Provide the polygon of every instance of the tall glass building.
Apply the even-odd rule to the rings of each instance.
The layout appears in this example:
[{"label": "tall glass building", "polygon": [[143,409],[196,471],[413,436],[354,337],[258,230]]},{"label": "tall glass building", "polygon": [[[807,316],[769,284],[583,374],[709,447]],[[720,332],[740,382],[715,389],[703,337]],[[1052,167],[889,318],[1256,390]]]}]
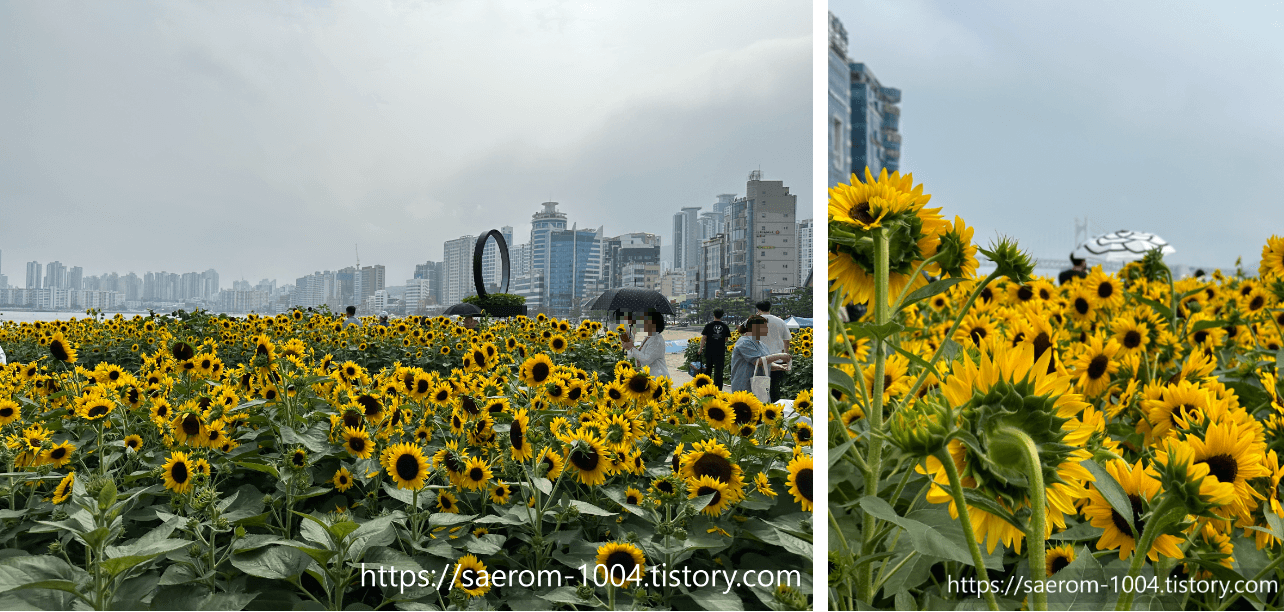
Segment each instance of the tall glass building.
[{"label": "tall glass building", "polygon": [[847,55],[847,32],[838,18],[829,13],[829,124],[827,129],[829,145],[829,186],[850,181],[852,173],[862,177],[867,166],[875,177],[885,168],[890,172],[899,170],[901,143],[899,125],[901,90],[881,85],[867,64],[850,61]]}]

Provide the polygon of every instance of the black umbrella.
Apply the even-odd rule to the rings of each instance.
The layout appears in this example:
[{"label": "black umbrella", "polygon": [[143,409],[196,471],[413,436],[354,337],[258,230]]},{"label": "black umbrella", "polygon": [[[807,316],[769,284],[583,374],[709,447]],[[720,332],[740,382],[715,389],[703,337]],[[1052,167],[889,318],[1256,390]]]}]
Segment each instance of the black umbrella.
[{"label": "black umbrella", "polygon": [[447,308],[442,314],[446,315],[473,316],[479,316],[482,314],[482,310],[476,305],[468,303],[458,303]]},{"label": "black umbrella", "polygon": [[650,310],[654,310],[662,314],[675,314],[668,299],[658,291],[634,287],[621,287],[606,291],[591,304],[590,310],[605,310],[644,313]]}]

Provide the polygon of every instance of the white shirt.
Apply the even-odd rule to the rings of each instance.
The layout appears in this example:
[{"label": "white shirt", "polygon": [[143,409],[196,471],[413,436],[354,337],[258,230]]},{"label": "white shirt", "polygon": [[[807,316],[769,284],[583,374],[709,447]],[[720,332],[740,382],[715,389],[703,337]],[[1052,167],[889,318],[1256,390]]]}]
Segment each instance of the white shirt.
[{"label": "white shirt", "polygon": [[7,359],[2,347],[0,347],[0,365],[6,365],[7,363]]},{"label": "white shirt", "polygon": [[791,335],[784,321],[778,317],[770,314],[761,314],[766,321],[768,326],[767,333],[761,340],[771,354],[784,353],[789,345]]},{"label": "white shirt", "polygon": [[661,333],[656,333],[646,337],[639,346],[626,350],[626,357],[638,360],[639,368],[649,367],[651,377],[666,377],[670,376],[665,357],[665,342]]}]

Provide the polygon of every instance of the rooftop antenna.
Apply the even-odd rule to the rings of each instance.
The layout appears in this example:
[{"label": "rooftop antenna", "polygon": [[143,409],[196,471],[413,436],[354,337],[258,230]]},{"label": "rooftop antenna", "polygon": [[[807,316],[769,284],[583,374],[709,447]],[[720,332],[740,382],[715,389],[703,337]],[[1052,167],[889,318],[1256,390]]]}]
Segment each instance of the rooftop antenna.
[{"label": "rooftop antenna", "polygon": [[358,245],[354,243],[354,251],[356,255],[356,269],[358,270],[360,269],[359,258],[359,250]]}]

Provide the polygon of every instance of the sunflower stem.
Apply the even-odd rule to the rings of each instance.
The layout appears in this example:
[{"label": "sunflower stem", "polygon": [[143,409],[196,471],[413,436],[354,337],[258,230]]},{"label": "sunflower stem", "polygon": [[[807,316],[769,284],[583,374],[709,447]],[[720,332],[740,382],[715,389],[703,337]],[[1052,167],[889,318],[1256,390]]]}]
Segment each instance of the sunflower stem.
[{"label": "sunflower stem", "polygon": [[984,289],[992,281],[1003,274],[996,270],[979,283],[957,315],[953,324],[944,337],[945,339],[933,354],[928,363],[929,367],[920,374],[898,407],[900,409],[907,405],[909,401],[916,397],[917,393],[925,381],[928,374],[934,372],[936,364],[944,353],[945,346],[960,326],[964,317]]},{"label": "sunflower stem", "polygon": [[[1135,581],[1145,563],[1156,539],[1167,528],[1174,518],[1180,519],[1184,514],[1184,503],[1173,495],[1165,495],[1165,499],[1152,512],[1152,519],[1147,522],[1134,548],[1128,574],[1129,581]],[[1116,606],[1116,611],[1131,610],[1134,592],[1126,590],[1120,597]]]},{"label": "sunflower stem", "polygon": [[911,288],[926,266],[938,260],[943,255],[938,253],[919,263],[913,272],[909,277],[907,284],[903,287],[893,305],[892,311],[895,312],[901,308],[903,301],[909,293]]},{"label": "sunflower stem", "polygon": [[[1036,582],[1043,582],[1047,581],[1046,548],[1047,520],[1045,485],[1038,448],[1029,435],[1019,428],[1006,427],[1000,429],[999,433],[1015,439],[1024,452],[1029,470],[1028,476],[1030,482],[1028,494],[1032,512],[1031,523],[1026,535],[1031,579]],[[1047,610],[1047,589],[1037,585],[1033,594],[1032,610]]]},{"label": "sunflower stem", "polygon": [[[970,516],[959,473],[953,459],[950,455],[947,447],[937,452],[936,457],[943,464],[949,480],[951,492],[957,511],[959,519],[977,574],[977,580],[981,583],[989,583],[988,573],[985,566],[983,557],[971,523]],[[992,589],[984,589],[984,596],[991,611],[997,612],[999,608]]]},{"label": "sunflower stem", "polygon": [[[886,357],[882,338],[873,338],[874,361],[874,377],[871,401],[866,415],[869,425],[865,494],[877,496],[879,492],[883,440],[879,435],[883,426],[883,408],[884,374]],[[874,243],[875,279],[873,305],[876,325],[887,324],[889,317],[888,299],[889,279],[889,238],[886,228],[878,227],[873,232]],[[868,561],[856,569],[859,598],[869,604],[873,604],[874,588],[873,564]],[[864,513],[862,533],[863,541],[861,552],[863,556],[872,554],[877,544],[876,519],[871,513]],[[864,376],[857,371],[857,376]]]}]

